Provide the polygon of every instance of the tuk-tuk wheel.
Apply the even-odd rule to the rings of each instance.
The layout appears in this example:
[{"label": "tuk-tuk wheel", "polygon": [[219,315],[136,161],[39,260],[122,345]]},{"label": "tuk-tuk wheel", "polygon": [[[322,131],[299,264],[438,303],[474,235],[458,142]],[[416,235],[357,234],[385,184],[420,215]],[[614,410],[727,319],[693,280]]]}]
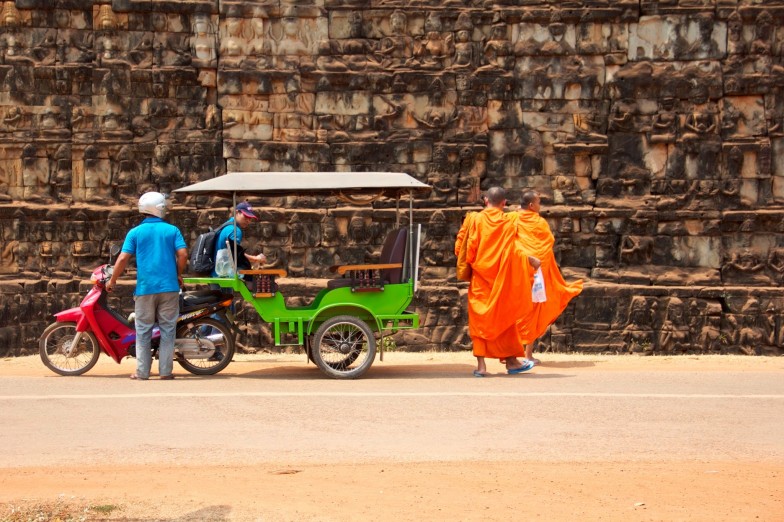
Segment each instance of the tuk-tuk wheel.
[{"label": "tuk-tuk wheel", "polygon": [[314,334],[310,352],[313,360],[323,373],[331,377],[339,379],[353,379],[362,376],[370,367],[374,361],[376,350],[376,342],[373,332],[365,322],[353,316],[342,315],[331,318],[323,323]]}]

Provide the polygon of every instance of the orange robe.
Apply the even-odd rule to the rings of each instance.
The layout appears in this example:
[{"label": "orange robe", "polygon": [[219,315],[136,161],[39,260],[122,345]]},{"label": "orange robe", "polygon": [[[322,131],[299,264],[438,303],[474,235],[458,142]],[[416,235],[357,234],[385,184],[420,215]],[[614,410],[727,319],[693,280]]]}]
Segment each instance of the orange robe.
[{"label": "orange robe", "polygon": [[548,327],[557,319],[566,307],[571,299],[580,294],[583,288],[583,281],[579,280],[573,283],[566,283],[558,268],[555,258],[553,248],[555,239],[546,220],[537,213],[526,210],[510,216],[517,225],[517,231],[518,243],[523,252],[540,260],[547,299],[544,303],[533,303],[531,313],[518,322],[518,330],[522,344],[530,344],[543,335]]},{"label": "orange robe", "polygon": [[468,307],[469,333],[473,342],[473,352],[475,356],[495,358],[517,357],[524,356],[524,347],[519,341],[516,323],[532,313],[531,291],[533,271],[518,244],[515,221],[498,208],[488,208],[466,220],[457,237],[455,252],[459,253],[463,241],[467,241],[467,262],[472,266],[472,274],[468,292]]}]

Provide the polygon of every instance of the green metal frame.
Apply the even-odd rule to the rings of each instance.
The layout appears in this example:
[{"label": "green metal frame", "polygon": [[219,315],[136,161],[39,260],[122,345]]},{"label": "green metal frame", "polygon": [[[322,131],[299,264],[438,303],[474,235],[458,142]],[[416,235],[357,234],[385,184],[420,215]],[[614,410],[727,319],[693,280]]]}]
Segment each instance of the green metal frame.
[{"label": "green metal frame", "polygon": [[[197,277],[184,279],[185,284],[214,284],[224,288],[231,289],[252,305],[262,320],[270,324],[273,331],[275,346],[301,346],[305,344],[305,337],[313,334],[324,321],[339,315],[350,315],[362,320],[375,332],[415,329],[419,327],[419,315],[405,311],[413,299],[413,280],[400,284],[388,284],[378,291],[364,292],[353,292],[349,286],[331,289],[323,288],[307,306],[287,307],[283,295],[279,289],[272,297],[255,297],[243,280],[236,277],[228,278]],[[281,343],[282,335],[297,335],[297,343]]]}]

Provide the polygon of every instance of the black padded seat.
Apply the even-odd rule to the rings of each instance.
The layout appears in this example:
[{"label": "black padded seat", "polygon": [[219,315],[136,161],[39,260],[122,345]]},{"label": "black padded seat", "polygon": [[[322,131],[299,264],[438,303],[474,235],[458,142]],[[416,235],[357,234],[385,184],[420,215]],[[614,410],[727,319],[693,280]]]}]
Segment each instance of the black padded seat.
[{"label": "black padded seat", "polygon": [[[381,278],[384,284],[398,284],[402,282],[402,276],[403,270],[402,266],[406,250],[408,231],[407,227],[404,227],[390,231],[385,239],[377,264],[401,264],[401,267],[397,268],[381,270]],[[329,280],[327,286],[330,289],[348,287],[352,285],[352,281],[351,277],[345,277]]]},{"label": "black padded seat", "polygon": [[207,304],[216,303],[231,297],[231,294],[228,295],[222,291],[209,289],[210,290],[201,290],[185,293],[181,296],[180,307],[181,312],[195,309]]}]

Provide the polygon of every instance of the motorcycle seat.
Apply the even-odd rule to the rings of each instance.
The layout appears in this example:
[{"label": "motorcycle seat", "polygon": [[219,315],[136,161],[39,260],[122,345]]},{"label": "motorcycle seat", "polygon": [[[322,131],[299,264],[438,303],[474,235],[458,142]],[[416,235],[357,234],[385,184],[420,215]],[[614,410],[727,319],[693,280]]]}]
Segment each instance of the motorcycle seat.
[{"label": "motorcycle seat", "polygon": [[225,294],[220,290],[201,290],[184,293],[181,297],[181,311],[188,311],[204,305],[215,303],[223,300],[227,298],[227,294]]}]

